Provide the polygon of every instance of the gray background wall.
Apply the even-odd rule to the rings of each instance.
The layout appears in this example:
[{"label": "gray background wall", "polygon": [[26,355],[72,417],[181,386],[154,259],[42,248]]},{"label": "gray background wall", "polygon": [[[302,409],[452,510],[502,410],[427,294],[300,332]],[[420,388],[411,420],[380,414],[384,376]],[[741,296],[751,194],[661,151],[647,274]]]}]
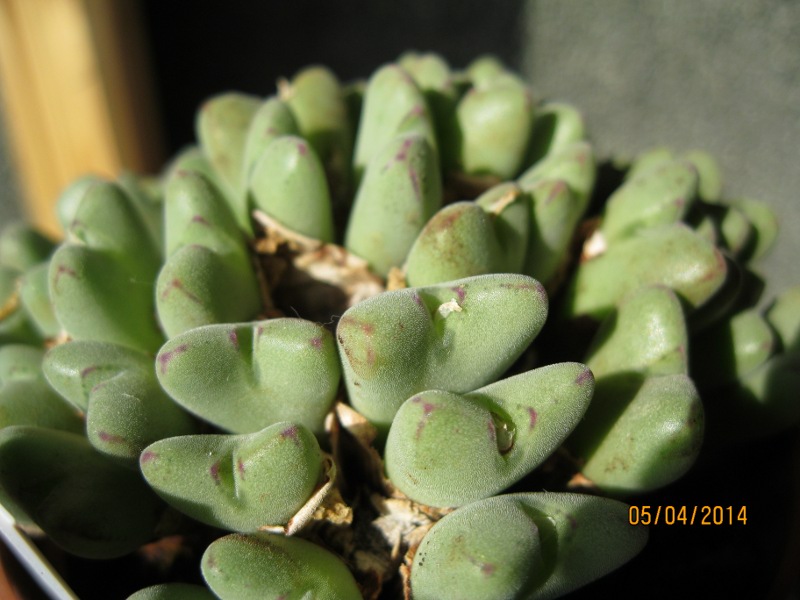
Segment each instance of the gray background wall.
[{"label": "gray background wall", "polygon": [[522,69],[544,96],[572,102],[583,110],[598,150],[604,156],[629,156],[654,145],[669,145],[680,151],[699,147],[711,152],[721,164],[727,196],[746,196],[769,202],[779,216],[781,231],[775,250],[760,265],[772,275],[772,292],[800,282],[800,197],[800,2],[787,0],[537,0],[528,3],[526,39]]}]

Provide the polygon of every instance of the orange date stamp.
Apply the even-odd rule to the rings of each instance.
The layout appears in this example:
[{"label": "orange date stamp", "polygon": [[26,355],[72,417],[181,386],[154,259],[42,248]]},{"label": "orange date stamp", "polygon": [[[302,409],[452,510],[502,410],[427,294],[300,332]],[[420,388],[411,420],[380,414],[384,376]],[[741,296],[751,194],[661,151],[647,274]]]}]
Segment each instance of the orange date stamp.
[{"label": "orange date stamp", "polygon": [[747,525],[747,508],[744,504],[740,506],[708,505],[630,505],[628,512],[629,524],[635,526],[661,525],[672,526],[676,525],[685,526],[693,525],[702,526]]}]

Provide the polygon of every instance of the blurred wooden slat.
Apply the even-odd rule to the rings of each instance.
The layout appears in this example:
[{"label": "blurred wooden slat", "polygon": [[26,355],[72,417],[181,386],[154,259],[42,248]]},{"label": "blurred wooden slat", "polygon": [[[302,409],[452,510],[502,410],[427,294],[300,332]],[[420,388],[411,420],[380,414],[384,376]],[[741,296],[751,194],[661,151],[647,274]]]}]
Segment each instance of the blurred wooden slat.
[{"label": "blurred wooden slat", "polygon": [[160,137],[138,14],[138,4],[132,0],[0,0],[0,89],[3,93],[5,115],[30,220],[47,232],[57,234],[60,229],[54,217],[53,205],[62,189],[75,178],[89,172],[111,177],[124,168],[140,172],[154,171],[162,160]]}]

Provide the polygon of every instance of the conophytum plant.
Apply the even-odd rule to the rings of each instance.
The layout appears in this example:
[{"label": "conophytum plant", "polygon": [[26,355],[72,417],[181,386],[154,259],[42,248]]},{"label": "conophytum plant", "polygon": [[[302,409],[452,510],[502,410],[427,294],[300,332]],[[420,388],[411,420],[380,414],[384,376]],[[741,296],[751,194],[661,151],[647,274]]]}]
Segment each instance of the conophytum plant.
[{"label": "conophytum plant", "polygon": [[765,203],[724,196],[719,169],[707,153],[653,149],[618,170],[621,183],[610,193],[598,186],[598,164],[578,110],[564,103],[543,103],[527,83],[490,56],[455,71],[437,54],[406,53],[365,80],[343,85],[326,67],[308,67],[265,98],[231,92],[208,99],[197,114],[197,144],[180,153],[159,177],[79,178],[56,203],[65,238],[57,244],[24,224],[8,225],[0,236],[0,502],[30,536],[46,536],[69,553],[88,558],[111,558],[176,542],[197,561],[196,578],[127,592],[136,600],[285,598],[538,599],[560,597],[624,565],[646,546],[647,528],[629,524],[627,501],[674,483],[692,468],[702,448],[715,451],[774,434],[800,421],[797,397],[800,350],[800,287],[764,304],[756,263],[774,243],[778,222]]}]

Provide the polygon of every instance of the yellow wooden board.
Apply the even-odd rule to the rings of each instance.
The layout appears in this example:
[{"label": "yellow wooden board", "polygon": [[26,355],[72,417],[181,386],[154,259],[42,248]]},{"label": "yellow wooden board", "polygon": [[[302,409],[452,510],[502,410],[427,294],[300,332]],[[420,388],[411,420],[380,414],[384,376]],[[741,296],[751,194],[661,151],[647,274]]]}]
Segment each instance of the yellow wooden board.
[{"label": "yellow wooden board", "polygon": [[34,224],[53,235],[61,234],[52,209],[58,196],[67,184],[82,174],[93,173],[113,177],[124,168],[139,172],[153,172],[162,161],[160,134],[136,0],[0,0],[0,88],[4,102],[4,116],[23,191],[27,215]]}]

